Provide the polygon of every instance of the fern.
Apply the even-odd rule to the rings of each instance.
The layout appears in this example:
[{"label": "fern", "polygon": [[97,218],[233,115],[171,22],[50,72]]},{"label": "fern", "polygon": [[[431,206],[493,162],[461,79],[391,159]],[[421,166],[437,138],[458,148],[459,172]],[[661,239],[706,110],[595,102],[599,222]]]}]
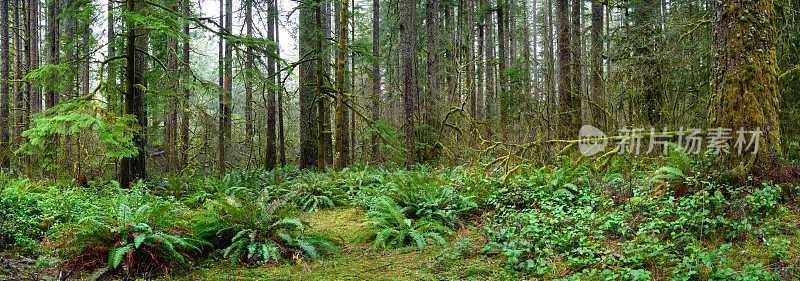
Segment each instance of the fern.
[{"label": "fern", "polygon": [[416,220],[406,217],[401,208],[391,199],[387,197],[382,197],[376,200],[375,205],[366,213],[372,218],[366,223],[370,226],[370,230],[359,238],[360,241],[371,241],[371,249],[395,247],[400,247],[412,244],[416,245],[420,249],[429,244],[429,241],[440,244],[444,244],[443,235],[452,235],[452,231],[447,227],[434,220],[422,219]]}]

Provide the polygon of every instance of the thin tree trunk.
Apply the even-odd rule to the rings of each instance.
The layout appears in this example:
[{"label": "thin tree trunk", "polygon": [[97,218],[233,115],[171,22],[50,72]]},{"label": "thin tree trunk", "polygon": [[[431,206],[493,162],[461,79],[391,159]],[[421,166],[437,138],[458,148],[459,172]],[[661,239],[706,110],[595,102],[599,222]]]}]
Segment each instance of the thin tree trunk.
[{"label": "thin tree trunk", "polygon": [[424,120],[427,125],[432,126],[434,132],[438,132],[438,121],[439,117],[438,110],[439,103],[438,99],[439,91],[438,63],[439,49],[438,35],[439,31],[438,17],[439,1],[433,0],[426,0],[425,4],[426,10],[426,30],[427,36],[426,47],[427,51],[426,74],[426,91],[424,99],[426,100],[425,105],[425,118]]},{"label": "thin tree trunk", "polygon": [[[51,65],[58,65],[60,62],[60,22],[59,15],[60,11],[59,0],[51,0],[47,6],[48,13],[47,24],[48,63]],[[61,141],[58,135],[53,135],[45,146],[45,156],[47,165],[44,170],[48,170],[48,174],[52,177],[52,163],[55,161],[57,153],[55,145]],[[55,91],[55,87],[51,86],[48,86],[45,101],[45,109],[53,108],[55,105],[59,103],[59,93]]]},{"label": "thin tree trunk", "polygon": [[[31,32],[29,38],[31,49],[30,48],[31,58],[31,65],[28,71],[36,71],[40,66],[40,50],[39,46],[40,42],[39,37],[39,0],[30,0],[29,19],[30,28]],[[36,114],[42,112],[42,92],[40,87],[35,86],[30,95],[30,114]]]},{"label": "thin tree trunk", "polygon": [[492,14],[490,10],[485,16],[486,35],[486,79],[485,106],[485,117],[486,123],[485,127],[487,138],[491,138],[493,133],[494,117],[494,110],[496,93],[495,82],[495,68],[496,64],[495,55],[495,46],[493,32],[494,25],[492,19]]},{"label": "thin tree trunk", "polygon": [[0,169],[10,169],[10,154],[9,119],[10,115],[9,100],[9,63],[9,31],[10,27],[9,18],[9,0],[0,0],[0,62],[4,62],[0,66]]},{"label": "thin tree trunk", "polygon": [[225,173],[225,133],[225,88],[226,90],[225,81],[226,81],[225,76],[225,47],[223,34],[225,33],[225,0],[220,0],[219,15],[220,33],[218,45],[218,82],[220,90],[218,98],[218,135],[217,168],[220,176]]},{"label": "thin tree trunk", "polygon": [[[379,122],[380,114],[381,90],[380,59],[380,7],[379,0],[373,0],[373,16],[372,20],[373,28],[372,32],[373,54],[374,60],[373,64],[372,91],[372,118],[374,122]],[[372,160],[377,162],[380,158],[379,155],[380,151],[379,146],[379,132],[375,131],[372,135],[371,139],[372,151]]]},{"label": "thin tree trunk", "polygon": [[[227,151],[232,141],[232,132],[231,128],[232,124],[232,118],[233,104],[231,99],[232,93],[232,80],[233,74],[232,70],[233,60],[233,44],[230,39],[225,39],[225,60],[224,103],[223,101],[224,108],[223,112],[224,124],[224,141],[221,142],[221,151],[223,152]],[[233,26],[232,27],[233,4],[233,0],[226,0],[225,15],[225,28],[227,34],[232,34]],[[223,173],[225,172],[227,158],[225,153],[220,153],[224,156],[221,157],[222,163],[220,163]]]},{"label": "thin tree trunk", "polygon": [[[245,141],[248,151],[252,152],[254,131],[253,126],[252,106],[253,100],[253,88],[252,77],[255,77],[253,67],[254,59],[252,46],[249,43],[246,47],[246,54],[244,70],[245,75],[243,75],[245,92]],[[245,18],[246,34],[249,39],[253,38],[252,8],[253,4],[253,0],[245,0]],[[267,5],[268,9],[268,24],[267,28],[268,36],[267,40],[273,40],[272,36],[274,25],[271,21],[272,19],[271,9],[272,1],[268,1]],[[274,145],[272,154],[270,154],[270,145],[268,140],[266,158],[265,164],[268,170],[274,167]],[[273,69],[274,59],[268,53],[268,71]],[[273,165],[269,164],[271,155],[273,155]],[[274,89],[270,89],[270,94],[274,95]],[[268,114],[267,118],[272,117]],[[269,140],[269,130],[268,133],[267,131]],[[273,85],[267,85],[270,87]]]},{"label": "thin tree trunk", "polygon": [[[178,150],[178,133],[177,129],[178,121],[178,96],[169,97],[165,125],[166,135],[165,152],[167,159],[167,168],[168,172],[173,173],[179,171]],[[167,47],[167,68],[168,68],[166,80],[169,86],[170,92],[177,93],[180,81],[178,73],[178,59],[177,55],[178,49],[178,37],[169,37]],[[167,3],[171,9],[178,10],[178,4],[180,0],[171,0]],[[179,30],[177,23],[171,24],[170,29],[177,34]]]},{"label": "thin tree trunk", "polygon": [[17,146],[21,145],[21,129],[24,123],[23,114],[24,102],[25,98],[24,96],[22,79],[23,75],[24,51],[26,43],[23,38],[23,33],[26,29],[22,24],[25,18],[21,18],[21,0],[14,0],[13,7],[13,27],[15,36],[13,48],[14,48],[14,76],[11,84],[14,92],[14,104],[11,114],[14,120],[12,127],[12,146]]},{"label": "thin tree trunk", "polygon": [[[283,85],[276,85],[277,89],[277,108],[278,138],[278,148],[280,156],[280,163],[281,167],[286,166],[285,147],[284,122],[283,111]],[[279,21],[279,12],[277,9],[277,0],[273,3],[275,6],[275,20],[274,24],[275,36],[276,47],[275,52],[278,59],[280,58]],[[275,66],[278,70],[280,67],[277,62]]]},{"label": "thin tree trunk", "polygon": [[346,113],[343,109],[348,101],[345,95],[345,67],[344,62],[346,59],[347,53],[346,46],[348,37],[346,28],[347,24],[347,16],[349,0],[341,0],[339,12],[337,38],[338,36],[338,48],[336,58],[337,71],[336,74],[336,87],[337,91],[336,102],[336,116],[335,120],[336,131],[334,169],[341,170],[349,165],[349,145],[346,125],[344,122]]},{"label": "thin tree trunk", "polygon": [[578,99],[579,107],[577,113],[578,119],[573,121],[575,125],[580,124],[582,115],[580,110],[584,95],[582,91],[582,76],[581,66],[582,62],[581,51],[582,47],[581,38],[581,16],[582,0],[573,0],[571,23],[571,29],[572,37],[570,41],[572,53],[570,63],[571,61],[572,81],[572,94],[574,98]]},{"label": "thin tree trunk", "polygon": [[553,123],[549,120],[558,119],[556,114],[557,110],[556,82],[555,69],[555,62],[554,35],[553,12],[553,0],[547,0],[545,13],[546,19],[545,30],[546,68],[546,73],[545,77],[547,94],[547,117],[548,115],[547,127],[548,137],[551,138],[555,137]]},{"label": "thin tree trunk", "polygon": [[[191,77],[190,56],[190,36],[189,21],[184,19],[182,28],[184,36],[182,52],[183,68],[183,103],[186,110],[182,110],[181,125],[181,149],[180,151],[181,167],[184,168],[188,166],[188,151],[190,147],[189,128],[189,114],[188,110],[190,106],[190,89],[189,85]],[[182,0],[182,9],[184,16],[189,17],[191,14],[189,8],[189,0]]]},{"label": "thin tree trunk", "polygon": [[416,1],[412,0],[399,0],[399,8],[402,21],[400,28],[400,56],[403,93],[405,123],[404,127],[406,137],[405,144],[408,154],[407,161],[408,166],[416,161],[415,145],[416,143],[414,122],[415,110],[415,100],[418,96],[416,82],[416,51],[417,41],[416,10]]},{"label": "thin tree trunk", "polygon": [[[270,53],[267,62],[268,85],[269,89],[267,97],[267,137],[266,158],[265,165],[267,170],[271,170],[275,168],[277,160],[276,149],[276,102],[275,98],[276,94],[276,87],[278,79],[275,78],[276,60],[272,53],[277,49],[275,48],[270,48]],[[277,14],[276,1],[272,0],[268,0],[268,40],[274,41],[276,32],[275,28],[276,26],[275,22],[277,18]],[[247,27],[249,36],[252,36],[252,0],[248,0],[247,15]],[[253,61],[252,47],[247,53],[249,65],[248,70],[253,71],[252,67]],[[255,76],[250,73],[249,77]],[[247,83],[251,83],[249,79]],[[250,103],[248,106],[252,106]]]},{"label": "thin tree trunk", "polygon": [[504,72],[506,68],[506,45],[505,22],[504,13],[507,8],[503,0],[498,0],[497,3],[498,7],[497,8],[498,52],[498,78],[497,82],[499,98],[499,112],[501,120],[500,123],[501,132],[505,138],[505,128],[507,115],[507,103],[508,99],[506,91],[506,83],[504,75]]},{"label": "thin tree trunk", "polygon": [[[473,115],[472,118],[476,120],[481,120],[481,115],[483,115],[485,102],[484,93],[484,80],[485,56],[484,52],[485,28],[485,20],[486,14],[482,9],[482,7],[476,7],[480,13],[476,22],[478,35],[477,40],[478,45],[477,48],[477,54],[478,56],[476,60],[477,68],[476,77],[476,99],[481,99],[481,101],[476,101],[476,111]],[[476,0],[476,4],[482,3],[477,1]]]},{"label": "thin tree trunk", "polygon": [[474,117],[477,113],[477,100],[475,88],[476,84],[474,75],[475,71],[475,50],[474,46],[475,40],[475,20],[474,16],[475,12],[475,0],[468,0],[467,7],[468,5],[467,30],[467,63],[468,63],[466,80],[467,94],[470,99],[470,114]]}]

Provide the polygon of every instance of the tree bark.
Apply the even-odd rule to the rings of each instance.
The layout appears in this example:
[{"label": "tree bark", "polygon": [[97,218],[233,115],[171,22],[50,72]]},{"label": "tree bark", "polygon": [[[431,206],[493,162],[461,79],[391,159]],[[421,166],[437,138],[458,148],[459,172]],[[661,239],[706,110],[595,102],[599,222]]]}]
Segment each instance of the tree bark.
[{"label": "tree bark", "polygon": [[[135,24],[132,20],[128,19],[126,26],[127,30],[126,54],[127,58],[126,72],[125,99],[125,114],[129,114],[134,115],[137,120],[138,133],[134,135],[134,144],[137,149],[137,155],[123,158],[121,162],[120,173],[119,178],[121,187],[126,189],[130,187],[130,183],[137,180],[146,178],[146,161],[147,155],[146,146],[147,140],[146,136],[147,120],[146,106],[144,102],[145,89],[147,85],[144,75],[147,67],[147,55],[137,49],[147,52],[148,46],[149,35],[146,29],[144,29]],[[144,8],[143,3],[139,0],[126,0],[126,10],[130,13],[135,13]]]},{"label": "tree bark", "polygon": [[[299,57],[302,62],[298,65],[299,71],[300,138],[300,168],[313,168],[317,166],[317,149],[318,127],[316,122],[317,110],[315,99],[317,92],[316,78],[317,66],[320,51],[316,50],[317,43],[320,39],[321,28],[316,23],[316,8],[307,6],[300,8],[299,17],[299,34],[298,41]],[[311,2],[311,6],[319,3],[317,0]]]},{"label": "tree bark", "polygon": [[9,0],[0,0],[0,77],[0,168],[5,169],[10,168],[10,157],[9,116],[10,111],[9,104],[9,64],[9,30],[10,26],[9,21]]},{"label": "tree bark", "polygon": [[[278,134],[278,148],[280,156],[279,155],[280,164],[282,167],[286,166],[285,147],[284,123],[283,114],[283,85],[275,85],[278,87],[276,92],[277,96],[277,112]],[[279,12],[277,9],[277,1],[275,4],[275,20],[274,24],[275,36],[275,42],[277,47],[275,50],[276,54],[276,58],[280,58],[280,46],[279,17]],[[276,64],[276,69],[280,68],[277,62]]]},{"label": "tree bark", "polygon": [[346,60],[347,52],[346,46],[347,42],[347,17],[349,0],[342,0],[340,3],[338,31],[338,49],[336,59],[337,70],[336,75],[336,87],[337,91],[336,102],[336,116],[335,120],[336,132],[334,167],[337,170],[341,170],[350,164],[349,143],[349,136],[347,132],[345,120],[347,112],[343,111],[348,101],[344,90],[345,83],[345,68],[344,61]]},{"label": "tree bark", "polygon": [[487,138],[491,138],[493,133],[493,128],[495,116],[494,115],[495,99],[496,95],[495,78],[495,69],[496,65],[495,54],[495,47],[493,31],[494,24],[493,23],[491,10],[485,14],[486,40],[486,81],[485,104],[485,118],[486,122],[485,129]]},{"label": "tree bark", "polygon": [[[181,125],[181,146],[180,152],[181,168],[184,168],[188,166],[188,151],[190,146],[189,129],[189,114],[188,110],[190,107],[190,94],[191,94],[189,85],[191,77],[190,56],[190,36],[189,21],[184,18],[182,27],[184,36],[182,50],[183,72],[182,82],[183,92],[183,98],[184,110],[182,110]],[[182,11],[185,17],[190,17],[191,15],[189,8],[189,0],[182,0]]]},{"label": "tree bark", "polygon": [[560,137],[563,139],[572,139],[577,137],[578,125],[578,113],[580,110],[580,102],[576,95],[572,92],[571,79],[573,74],[570,70],[571,55],[570,48],[570,43],[569,0],[556,0],[557,8],[556,6],[558,36],[557,40],[559,67],[559,108]]},{"label": "tree bark", "polygon": [[477,40],[478,45],[477,48],[477,54],[478,56],[476,60],[477,66],[476,79],[477,77],[476,86],[476,99],[481,99],[480,101],[476,101],[476,111],[472,117],[476,120],[482,120],[481,115],[484,114],[485,101],[484,92],[485,83],[484,76],[485,71],[484,69],[486,64],[485,61],[484,47],[485,41],[485,21],[486,13],[479,7],[479,12],[478,19],[476,23],[478,35]]},{"label": "tree bark", "polygon": [[221,177],[225,171],[225,162],[226,157],[225,152],[225,103],[226,102],[225,95],[226,83],[225,74],[226,69],[225,42],[224,35],[226,30],[225,11],[225,0],[220,0],[219,15],[220,32],[218,46],[218,78],[219,90],[220,90],[218,98],[218,122],[217,165],[217,169]]},{"label": "tree bark", "polygon": [[724,0],[713,4],[714,19],[712,51],[714,55],[711,84],[713,99],[710,104],[709,121],[711,127],[720,127],[733,129],[732,135],[735,140],[740,129],[749,131],[760,129],[762,133],[758,139],[758,151],[744,149],[741,156],[732,145],[731,152],[726,157],[725,165],[740,175],[759,171],[761,169],[777,169],[772,165],[782,156],[779,111],[779,94],[777,84],[776,34],[774,24],[775,14],[772,0]]},{"label": "tree bark", "polygon": [[[578,99],[579,105],[582,104],[585,96],[582,90],[583,89],[582,82],[582,59],[581,18],[582,0],[573,0],[571,23],[571,30],[572,36],[570,40],[572,54],[571,55],[572,87],[572,95]],[[582,107],[578,107],[578,118],[574,124],[579,125],[583,114],[581,113]]]},{"label": "tree bark", "polygon": [[438,23],[438,19],[439,1],[433,0],[425,0],[425,7],[426,41],[426,48],[427,52],[425,70],[426,74],[425,85],[426,83],[425,104],[425,118],[424,120],[427,125],[434,126],[432,130],[438,132],[436,125],[439,118],[438,109],[439,82],[438,71],[439,42],[437,41],[439,32]]},{"label": "tree bark", "polygon": [[[29,23],[31,32],[29,38],[31,49],[30,48],[31,58],[29,71],[36,71],[40,66],[40,51],[39,44],[40,46],[39,33],[39,0],[30,0],[29,7]],[[36,114],[42,112],[42,92],[40,87],[36,86],[32,90],[30,96],[30,114]]]},{"label": "tree bark", "polygon": [[[317,65],[320,77],[318,81],[317,104],[317,123],[319,135],[318,142],[318,166],[320,170],[332,164],[334,160],[333,135],[331,124],[331,103],[327,94],[323,92],[321,87],[327,84],[326,81],[330,82],[331,72],[331,48],[328,40],[332,35],[331,27],[332,23],[331,18],[331,2],[324,1],[321,8],[318,12],[321,18],[317,18],[317,25],[321,27],[322,33],[320,40],[316,42],[322,58]],[[338,20],[341,6],[334,4],[333,10],[335,11],[334,16],[336,19],[336,28],[338,32],[340,22]]]},{"label": "tree bark", "polygon": [[506,7],[504,0],[497,0],[497,29],[498,33],[497,37],[498,47],[498,74],[497,85],[499,101],[500,129],[502,136],[505,137],[505,129],[507,114],[508,99],[506,91],[506,83],[504,75],[506,67],[506,48],[505,19],[504,15]]},{"label": "tree bark", "polygon": [[[372,81],[372,118],[374,122],[379,122],[380,114],[381,90],[380,59],[380,7],[379,0],[373,0],[373,16],[372,20],[373,28],[372,32],[373,54],[374,59],[372,67],[373,74]],[[372,160],[377,162],[380,158],[379,155],[380,151],[379,146],[379,132],[375,131],[371,136]]]},{"label": "tree bark", "polygon": [[[245,142],[248,150],[252,153],[254,132],[253,127],[252,106],[253,88],[252,77],[255,77],[253,67],[254,59],[252,46],[249,43],[246,47],[244,71],[245,75],[243,75],[245,92]],[[246,35],[248,39],[253,39],[253,33],[252,12],[253,0],[244,0],[245,10],[245,21]],[[269,171],[274,165],[274,146],[271,154],[270,153],[269,130],[268,133],[268,139],[265,165]],[[267,2],[268,11],[267,28],[268,40],[273,40],[272,36],[274,25],[271,21],[272,19],[271,10],[272,1]],[[268,61],[267,65],[268,71],[273,70],[274,59],[268,53]],[[274,98],[274,89],[270,88],[269,92]],[[273,163],[272,165],[269,164],[270,160],[270,155],[272,155]],[[269,73],[268,77],[273,77]],[[267,118],[272,117],[268,114]],[[269,88],[273,85],[267,85]],[[267,106],[269,109],[269,102]]]},{"label": "tree bark", "polygon": [[603,76],[603,45],[601,39],[603,35],[603,4],[598,0],[592,0],[591,52],[591,65],[590,69],[592,92],[591,100],[592,104],[590,105],[593,124],[602,129],[607,129],[604,111],[605,107],[604,92],[604,88],[602,80]]},{"label": "tree bark", "polygon": [[402,22],[400,26],[400,56],[404,106],[405,123],[404,127],[406,136],[405,145],[408,153],[407,164],[409,165],[416,162],[415,143],[416,145],[414,120],[415,112],[415,100],[418,96],[416,82],[416,65],[417,55],[416,51],[417,41],[416,10],[416,1],[412,0],[400,0],[399,7]]}]

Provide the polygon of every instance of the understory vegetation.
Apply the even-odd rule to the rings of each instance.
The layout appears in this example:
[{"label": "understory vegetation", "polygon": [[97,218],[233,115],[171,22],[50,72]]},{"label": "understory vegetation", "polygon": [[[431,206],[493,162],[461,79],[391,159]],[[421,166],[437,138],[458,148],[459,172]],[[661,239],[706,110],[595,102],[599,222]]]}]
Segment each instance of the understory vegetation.
[{"label": "understory vegetation", "polygon": [[[287,167],[270,171],[236,171],[219,178],[203,176],[171,177],[135,184],[131,189],[121,189],[116,182],[90,182],[86,187],[63,181],[32,181],[4,176],[0,180],[0,238],[4,259],[11,262],[0,270],[0,278],[37,279],[68,277],[92,279],[123,278],[215,279],[231,277],[306,279],[356,279],[364,274],[390,279],[450,279],[679,280],[786,280],[800,277],[797,228],[800,214],[796,199],[800,188],[789,176],[781,183],[754,177],[744,180],[717,180],[706,175],[706,163],[678,154],[663,159],[632,162],[621,157],[599,170],[585,161],[563,161],[558,165],[539,167],[520,166],[514,173],[491,173],[465,166],[446,168],[419,165],[407,170],[358,166],[341,171],[309,172]],[[353,275],[375,261],[375,255],[406,257],[407,271],[401,273],[383,270]],[[789,164],[787,175],[796,169]]]}]

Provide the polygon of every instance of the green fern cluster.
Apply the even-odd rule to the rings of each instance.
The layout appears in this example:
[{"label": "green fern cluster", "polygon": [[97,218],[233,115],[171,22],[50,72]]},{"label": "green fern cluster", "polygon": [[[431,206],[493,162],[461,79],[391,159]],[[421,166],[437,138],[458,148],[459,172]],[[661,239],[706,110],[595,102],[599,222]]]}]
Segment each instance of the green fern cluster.
[{"label": "green fern cluster", "polygon": [[358,240],[365,241],[371,241],[371,249],[400,247],[412,244],[414,244],[420,249],[431,242],[437,243],[441,245],[445,244],[444,237],[454,234],[451,230],[437,221],[425,218],[421,219],[414,219],[407,217],[403,210],[395,203],[393,199],[386,197],[382,197],[377,200],[373,206],[366,214],[372,218],[367,222],[371,229]]},{"label": "green fern cluster", "polygon": [[190,238],[190,234],[184,231],[174,222],[180,215],[171,204],[142,204],[136,205],[126,202],[113,209],[107,214],[88,216],[76,222],[64,224],[54,235],[56,252],[65,259],[65,265],[79,270],[96,269],[94,277],[99,278],[104,275],[120,272],[135,276],[156,271],[167,272],[174,268],[182,266],[186,261],[186,257],[199,252],[203,241]]},{"label": "green fern cluster", "polygon": [[207,204],[203,218],[197,224],[197,230],[198,236],[211,242],[218,248],[224,248],[224,256],[234,261],[246,262],[273,261],[279,262],[302,256],[318,259],[325,253],[331,253],[337,250],[327,237],[314,232],[308,224],[297,219],[287,218],[286,205],[287,199],[272,199],[263,195],[258,197],[223,196]]}]

